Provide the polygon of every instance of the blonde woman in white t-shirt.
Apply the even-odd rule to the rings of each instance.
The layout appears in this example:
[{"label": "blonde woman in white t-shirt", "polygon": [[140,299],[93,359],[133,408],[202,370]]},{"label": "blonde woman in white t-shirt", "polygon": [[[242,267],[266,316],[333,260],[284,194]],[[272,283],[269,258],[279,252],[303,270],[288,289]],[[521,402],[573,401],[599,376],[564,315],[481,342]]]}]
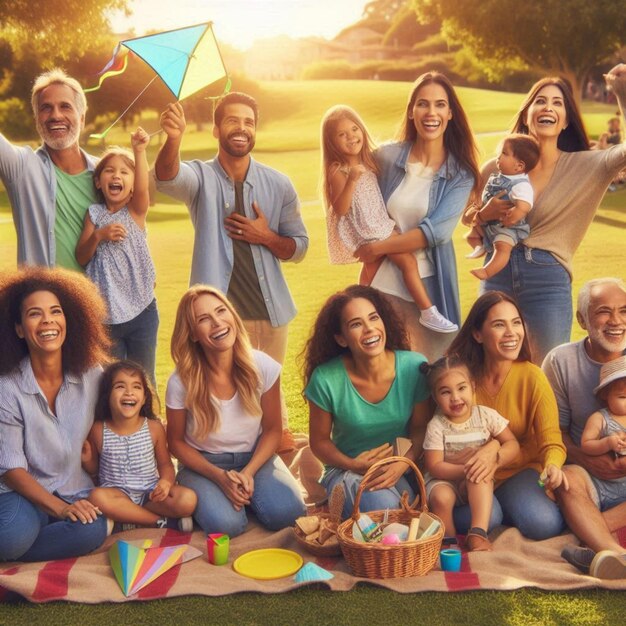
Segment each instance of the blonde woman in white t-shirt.
[{"label": "blonde woman in white t-shirt", "polygon": [[194,490],[199,498],[194,518],[206,533],[222,532],[234,537],[245,531],[247,523],[246,508],[251,509],[263,525],[274,531],[292,525],[297,517],[305,514],[305,508],[297,483],[276,453],[282,434],[280,399],[280,365],[266,354],[252,349],[241,319],[227,298],[217,289],[204,285],[195,285],[184,294],[178,307],[171,345],[171,354],[176,367],[168,382],[166,394],[167,434],[170,451],[179,461],[178,482]]}]

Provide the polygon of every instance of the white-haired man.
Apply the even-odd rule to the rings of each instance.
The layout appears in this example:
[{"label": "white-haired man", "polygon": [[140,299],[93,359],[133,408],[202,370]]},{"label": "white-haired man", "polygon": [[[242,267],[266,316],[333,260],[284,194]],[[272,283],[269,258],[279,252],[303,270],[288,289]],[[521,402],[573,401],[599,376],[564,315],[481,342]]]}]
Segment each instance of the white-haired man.
[{"label": "white-haired man", "polygon": [[619,278],[601,278],[587,282],[578,293],[577,320],[587,334],[585,339],[555,347],[545,358],[543,368],[555,393],[559,410],[560,426],[570,465],[564,466],[570,488],[566,491],[558,490],[557,496],[562,513],[571,529],[587,547],[566,547],[562,554],[565,559],[583,571],[601,578],[626,578],[626,552],[610,533],[626,525],[626,503],[617,503],[611,499],[610,480],[626,476],[626,457],[617,457],[612,453],[595,456],[584,454],[579,445],[588,416],[602,408],[594,392],[600,381],[600,372],[602,365],[622,356],[626,350],[626,284]]},{"label": "white-haired man", "polygon": [[78,82],[58,68],[38,76],[33,86],[31,102],[37,130],[44,144],[34,151],[29,146],[15,146],[0,133],[0,177],[6,189],[12,209],[17,238],[17,264],[56,265],[83,271],[75,258],[74,251],[83,226],[84,215],[90,204],[96,201],[92,175],[96,159],[79,148],[79,137],[84,125],[87,104],[83,90]]}]

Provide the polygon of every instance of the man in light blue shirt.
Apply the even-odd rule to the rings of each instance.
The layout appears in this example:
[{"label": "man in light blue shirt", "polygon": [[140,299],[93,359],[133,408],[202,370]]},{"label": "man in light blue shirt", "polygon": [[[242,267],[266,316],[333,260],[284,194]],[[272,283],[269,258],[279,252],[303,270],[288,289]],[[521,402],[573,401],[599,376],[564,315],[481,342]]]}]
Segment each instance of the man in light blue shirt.
[{"label": "man in light blue shirt", "polygon": [[89,205],[96,202],[92,174],[96,159],[80,149],[78,141],[84,122],[87,105],[83,90],[79,83],[58,68],[40,75],[34,83],[31,101],[37,130],[44,144],[34,152],[29,146],[14,146],[0,133],[0,177],[6,189],[11,204],[17,237],[18,263],[51,266],[58,265],[82,271],[75,258],[74,250],[82,229],[84,215]]},{"label": "man in light blue shirt", "polygon": [[[300,214],[298,198],[292,184],[286,176],[254,160],[250,154],[255,144],[258,111],[256,101],[246,94],[234,92],[223,97],[215,109],[213,134],[219,141],[218,156],[210,161],[180,162],[180,148],[186,123],[181,103],[170,104],[161,117],[161,125],[167,138],[157,157],[155,168],[157,189],[185,203],[188,207],[195,231],[190,284],[203,283],[218,287],[227,295],[244,321],[254,347],[267,353],[282,364],[286,354],[288,322],[295,316],[296,309],[281,269],[281,261],[299,262],[305,256],[308,246],[308,236]],[[283,423],[286,430],[286,408],[283,401]],[[284,440],[280,450],[294,446]]]}]

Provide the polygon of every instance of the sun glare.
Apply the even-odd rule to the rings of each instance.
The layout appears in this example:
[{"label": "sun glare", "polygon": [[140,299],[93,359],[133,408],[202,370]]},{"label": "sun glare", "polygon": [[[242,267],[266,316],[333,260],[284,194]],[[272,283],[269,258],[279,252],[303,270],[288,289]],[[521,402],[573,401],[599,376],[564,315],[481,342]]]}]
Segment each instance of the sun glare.
[{"label": "sun glare", "polygon": [[212,21],[218,41],[228,43],[242,50],[248,49],[256,40],[283,35],[294,37],[317,36],[331,39],[343,28],[357,21],[361,16],[366,0],[267,0],[216,0],[209,3],[205,0],[179,0],[175,2],[160,0],[129,0],[128,6],[132,13],[128,18],[118,13],[112,16],[111,21],[115,32],[127,32],[132,29],[138,36],[150,30],[163,30],[186,26],[205,21]]}]

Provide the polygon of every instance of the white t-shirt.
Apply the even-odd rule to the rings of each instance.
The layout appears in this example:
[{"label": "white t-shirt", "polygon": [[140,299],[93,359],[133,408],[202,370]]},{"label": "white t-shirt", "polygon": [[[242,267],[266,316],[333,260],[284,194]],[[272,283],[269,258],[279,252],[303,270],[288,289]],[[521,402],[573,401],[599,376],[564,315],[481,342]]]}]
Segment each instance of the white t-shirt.
[{"label": "white t-shirt", "polygon": [[509,422],[495,410],[482,405],[474,405],[470,417],[465,422],[458,424],[452,422],[438,410],[428,424],[423,445],[423,450],[437,450],[444,451],[444,461],[453,462],[457,454],[469,447],[477,448],[481,447],[494,437],[498,435],[507,427]]},{"label": "white t-shirt", "polygon": [[[387,211],[396,224],[401,233],[417,228],[427,215],[429,204],[430,190],[434,175],[433,169],[425,166],[421,163],[406,163],[406,175],[387,201]],[[405,285],[401,271],[390,260],[384,259],[372,282],[372,286],[388,294],[393,295],[412,302],[413,300]],[[434,275],[434,266],[426,250],[422,249],[415,252],[420,276],[424,278]]]},{"label": "white t-shirt", "polygon": [[[253,415],[246,413],[237,391],[230,400],[217,400],[221,410],[220,424],[217,430],[208,434],[203,440],[196,439],[193,434],[194,419],[192,414],[187,412],[186,422],[185,441],[194,448],[211,453],[236,452],[249,452],[253,450],[261,433],[261,414]],[[279,377],[281,368],[280,364],[263,352],[253,350],[253,356],[260,374],[261,384],[260,393],[263,394],[271,388]],[[168,380],[166,391],[166,407],[173,409],[185,409],[186,390],[175,370]]]},{"label": "white t-shirt", "polygon": [[508,176],[509,180],[514,181],[514,183],[509,193],[510,200],[518,200],[526,202],[532,207],[534,202],[534,191],[530,182],[527,174],[520,174],[518,175],[512,175]]}]

